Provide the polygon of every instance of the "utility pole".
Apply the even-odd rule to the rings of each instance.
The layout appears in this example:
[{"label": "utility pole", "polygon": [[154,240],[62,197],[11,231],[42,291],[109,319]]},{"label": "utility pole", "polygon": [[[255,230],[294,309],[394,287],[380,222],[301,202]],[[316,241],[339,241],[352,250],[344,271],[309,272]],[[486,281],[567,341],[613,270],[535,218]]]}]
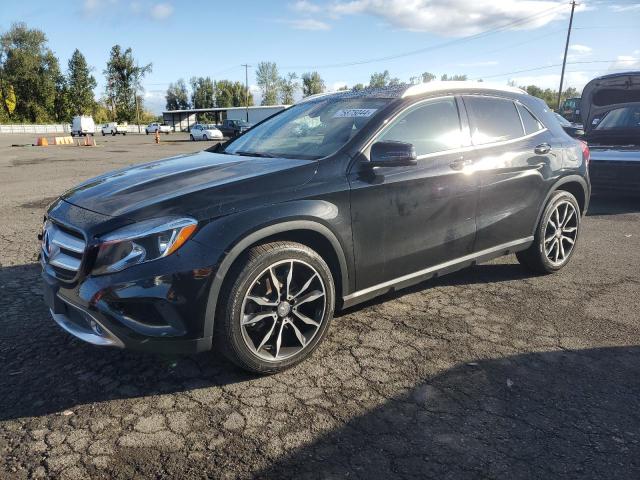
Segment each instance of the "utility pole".
[{"label": "utility pole", "polygon": [[569,24],[566,41],[564,53],[560,83],[558,94],[557,103],[557,111],[560,107],[563,85],[566,63],[569,44],[570,38],[575,7],[577,5],[575,0],[571,0],[571,11]]},{"label": "utility pole", "polygon": [[245,87],[246,85],[245,93],[245,97],[246,117],[246,121],[249,122],[249,113],[248,109],[249,105],[249,95],[248,74],[248,68],[252,66],[247,64],[242,64],[241,66],[245,67]]}]

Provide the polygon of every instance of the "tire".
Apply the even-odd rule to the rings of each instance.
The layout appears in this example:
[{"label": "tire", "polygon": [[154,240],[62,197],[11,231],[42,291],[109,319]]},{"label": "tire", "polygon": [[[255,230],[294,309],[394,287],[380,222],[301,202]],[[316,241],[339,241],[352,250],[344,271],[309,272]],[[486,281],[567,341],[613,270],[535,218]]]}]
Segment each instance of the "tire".
[{"label": "tire", "polygon": [[195,141],[195,139],[193,135],[191,133],[190,135],[190,139],[191,141]]},{"label": "tire", "polygon": [[127,134],[126,130],[125,132],[122,133],[124,137],[125,136],[127,135]]},{"label": "tire", "polygon": [[[292,242],[274,242],[253,247],[240,258],[228,273],[220,298],[228,301],[219,305],[215,326],[215,340],[217,348],[231,361],[241,368],[255,373],[270,374],[287,369],[309,357],[324,338],[333,316],[335,299],[335,286],[330,269],[319,254],[305,245]],[[265,317],[246,324],[241,324],[250,316]],[[274,288],[271,271],[273,271],[279,286]],[[269,305],[258,304],[253,299],[257,299],[261,302],[270,301]],[[289,281],[289,272],[293,264],[293,272]]]},{"label": "tire", "polygon": [[117,133],[118,132],[113,131],[112,130],[111,135],[115,137]]},{"label": "tire", "polygon": [[149,131],[146,129],[145,128],[146,135],[149,135]]},{"label": "tire", "polygon": [[203,141],[207,141],[209,140],[207,136],[208,135],[203,135],[202,139]]},{"label": "tire", "polygon": [[102,136],[106,136],[107,135],[103,132],[102,131]]},{"label": "tire", "polygon": [[[546,274],[553,273],[566,266],[574,252],[579,237],[581,224],[581,216],[579,204],[574,196],[566,191],[559,190],[553,193],[546,206],[535,233],[533,244],[526,250],[516,253],[518,261],[524,266],[535,272]],[[556,227],[556,223],[562,225],[560,230]]]}]

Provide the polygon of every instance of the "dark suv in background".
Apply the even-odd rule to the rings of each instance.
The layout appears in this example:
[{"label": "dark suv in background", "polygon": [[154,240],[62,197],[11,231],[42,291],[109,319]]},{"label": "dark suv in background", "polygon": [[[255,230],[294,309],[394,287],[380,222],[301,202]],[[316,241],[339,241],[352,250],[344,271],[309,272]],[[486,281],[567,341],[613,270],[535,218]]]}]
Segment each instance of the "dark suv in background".
[{"label": "dark suv in background", "polygon": [[216,348],[245,369],[263,373],[281,370],[307,357],[325,336],[335,308],[349,307],[384,293],[515,251],[520,262],[535,272],[554,272],[565,266],[573,253],[590,197],[587,145],[568,137],[543,102],[518,89],[463,82],[436,83],[313,96],[258,124],[214,152],[200,152],[127,168],[94,178],[67,192],[47,210],[43,232],[41,257],[46,301],[56,322],[70,333],[90,343],[160,352],[197,352]]}]

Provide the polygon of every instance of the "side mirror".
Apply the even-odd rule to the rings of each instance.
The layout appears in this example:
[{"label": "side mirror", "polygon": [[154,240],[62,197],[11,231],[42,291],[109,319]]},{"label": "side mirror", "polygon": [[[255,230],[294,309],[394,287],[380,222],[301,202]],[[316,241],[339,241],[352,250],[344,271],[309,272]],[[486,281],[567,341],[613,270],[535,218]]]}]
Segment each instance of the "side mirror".
[{"label": "side mirror", "polygon": [[417,165],[417,157],[414,146],[409,143],[394,141],[381,141],[373,144],[370,151],[370,159],[369,164],[373,167],[381,167],[406,166]]}]

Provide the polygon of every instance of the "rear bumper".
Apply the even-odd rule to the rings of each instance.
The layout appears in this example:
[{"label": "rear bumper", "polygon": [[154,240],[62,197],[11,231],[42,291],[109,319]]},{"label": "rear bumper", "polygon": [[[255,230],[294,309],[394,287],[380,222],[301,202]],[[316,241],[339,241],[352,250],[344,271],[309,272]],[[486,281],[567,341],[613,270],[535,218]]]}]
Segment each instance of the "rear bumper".
[{"label": "rear bumper", "polygon": [[621,195],[640,195],[640,161],[599,160],[592,158],[589,167],[589,172],[593,194],[604,193],[615,193]]}]

